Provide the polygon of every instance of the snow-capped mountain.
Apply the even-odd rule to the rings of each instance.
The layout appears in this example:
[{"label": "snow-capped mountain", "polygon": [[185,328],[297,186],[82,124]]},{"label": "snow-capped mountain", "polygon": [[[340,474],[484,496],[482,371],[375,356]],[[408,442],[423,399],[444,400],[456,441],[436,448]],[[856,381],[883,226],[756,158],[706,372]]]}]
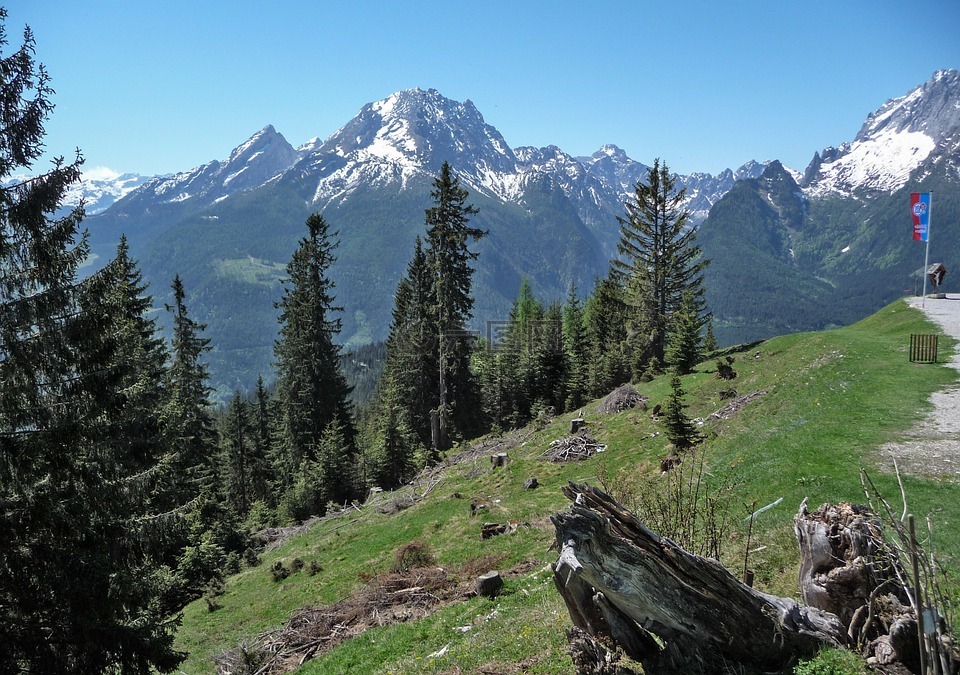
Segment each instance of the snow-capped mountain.
[{"label": "snow-capped mountain", "polygon": [[[498,130],[488,124],[471,101],[459,102],[445,98],[435,90],[410,89],[365,106],[356,117],[322,143],[315,140],[300,149],[304,156],[292,172],[317,177],[312,200],[319,208],[345,199],[359,186],[397,184],[402,190],[414,176],[434,175],[443,161],[449,161],[469,188],[506,202],[518,202],[526,185],[545,175],[575,204],[586,223],[600,227],[597,217],[608,220],[609,210],[619,211],[623,201],[632,193],[636,181],[645,177],[648,167],[630,158],[616,145],[606,145],[591,157],[577,159],[553,145],[543,148],[521,147],[512,149]],[[697,223],[704,218],[711,205],[730,188],[738,177],[757,177],[765,165],[751,163],[733,172],[728,170],[716,177],[704,173],[678,177],[681,186],[689,188],[687,206]]]},{"label": "snow-capped mountain", "polygon": [[72,209],[83,200],[86,214],[93,215],[102,212],[149,180],[149,178],[133,173],[120,174],[110,171],[99,170],[91,172],[84,172],[81,182],[71,185],[67,193],[64,206]]},{"label": "snow-capped mountain", "polygon": [[[583,220],[592,228],[611,228],[610,211],[619,213],[637,181],[644,178],[649,167],[630,158],[616,145],[606,145],[589,157],[573,157],[555,146],[512,149],[497,129],[487,123],[472,102],[447,99],[434,89],[398,91],[385,99],[365,105],[354,118],[324,141],[314,139],[295,149],[270,124],[239,146],[223,161],[214,161],[177,174],[149,179],[118,208],[131,213],[157,205],[180,204],[189,210],[218,202],[238,192],[252,190],[281,177],[311,185],[310,203],[319,210],[346,201],[359,186],[393,186],[402,191],[414,179],[430,179],[444,161],[449,161],[469,189],[507,203],[520,203],[525,186],[545,176],[574,203]],[[752,162],[735,171],[727,170],[716,176],[701,173],[678,177],[680,186],[688,189],[686,205],[696,224],[704,219],[710,207],[741,177],[757,177],[765,165]]]},{"label": "snow-capped mountain", "polygon": [[[80,182],[69,185],[58,215],[63,215],[83,203],[86,215],[90,216],[103,212],[115,203],[146,183],[150,179],[135,173],[120,173],[103,167],[83,171]],[[5,187],[29,180],[32,176],[28,174],[19,174],[11,176],[2,183]]]},{"label": "snow-capped mountain", "polygon": [[[229,157],[171,176],[152,179],[88,221],[95,254],[105,261],[123,232],[156,290],[165,288],[176,272],[183,278],[192,305],[218,348],[211,370],[218,384],[232,390],[269,371],[280,277],[309,214],[320,211],[341,234],[335,275],[338,303],[344,307],[342,340],[355,343],[384,338],[397,281],[406,266],[415,237],[422,234],[433,178],[444,160],[450,163],[480,211],[474,223],[491,234],[480,242],[474,290],[476,327],[506,317],[522,277],[527,276],[538,295],[546,299],[563,297],[572,283],[584,294],[606,270],[619,236],[617,216],[648,168],[611,143],[588,157],[574,157],[556,146],[512,148],[472,103],[449,100],[435,90],[410,89],[369,104],[334,134],[294,148],[269,125],[234,150]],[[710,283],[721,298],[737,292],[744,302],[726,307],[718,300],[714,313],[728,340],[757,339],[778,330],[811,328],[822,304],[846,302],[844,320],[870,310],[910,282],[890,261],[904,257],[887,242],[896,241],[891,190],[927,177],[959,177],[958,72],[941,70],[927,83],[873,113],[853,141],[817,154],[803,176],[775,161],[751,163],[714,175],[699,173],[676,177],[686,196],[684,206],[702,229],[705,257],[717,256]],[[798,311],[783,325],[758,320],[754,305],[767,307],[769,317],[783,314],[786,288],[821,294]],[[835,299],[832,287],[846,294]]]},{"label": "snow-capped mountain", "polygon": [[914,171],[934,155],[955,154],[960,143],[960,72],[953,70],[940,70],[929,80],[902,97],[890,100],[869,116],[853,141],[844,143],[837,148],[829,147],[816,155],[805,173],[803,182],[806,192],[812,196],[834,193],[848,196],[859,191],[890,193],[905,185]]},{"label": "snow-capped mountain", "polygon": [[229,158],[223,161],[212,161],[191,170],[168,176],[157,177],[148,181],[131,197],[131,201],[164,203],[168,204],[191,201],[195,204],[209,204],[223,199],[232,194],[258,187],[290,168],[300,155],[272,125],[268,125],[233,150]]}]

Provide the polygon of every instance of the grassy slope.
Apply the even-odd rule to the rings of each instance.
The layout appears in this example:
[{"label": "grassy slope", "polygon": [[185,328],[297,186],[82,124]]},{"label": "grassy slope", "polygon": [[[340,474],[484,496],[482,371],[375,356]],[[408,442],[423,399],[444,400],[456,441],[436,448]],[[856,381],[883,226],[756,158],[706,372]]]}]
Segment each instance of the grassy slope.
[{"label": "grassy slope", "polygon": [[[656,478],[665,442],[645,413],[634,411],[608,416],[594,414],[595,403],[586,409],[591,433],[610,446],[607,452],[580,464],[551,464],[540,457],[550,441],[566,432],[566,419],[558,419],[511,451],[507,468],[493,471],[484,457],[450,467],[427,499],[396,515],[383,515],[370,508],[321,524],[263,557],[263,564],[229,579],[221,610],[210,614],[202,601],[186,607],[178,645],[192,653],[182,670],[189,673],[211,672],[211,655],[263,630],[278,627],[297,607],[338,601],[361,584],[358,573],[386,570],[396,548],[416,537],[431,543],[441,565],[452,565],[475,556],[499,555],[501,570],[527,558],[543,562],[536,571],[508,582],[502,595],[495,601],[474,599],[451,606],[421,622],[378,628],[303,666],[303,673],[400,673],[476,671],[479,666],[524,663],[530,672],[571,672],[561,628],[570,624],[545,567],[555,556],[549,514],[566,506],[558,488],[568,480],[597,481],[597,474]],[[732,384],[741,395],[760,389],[770,390],[727,421],[707,421],[707,458],[712,474],[728,476],[736,483],[730,511],[742,531],[742,516],[752,504],[764,505],[782,496],[784,503],[758,518],[751,547],[767,546],[749,560],[761,589],[784,595],[795,595],[797,554],[792,532],[792,514],[804,496],[814,505],[827,501],[863,501],[858,472],[861,466],[871,467],[870,451],[887,441],[896,439],[929,409],[928,395],[955,380],[955,372],[942,366],[908,364],[907,349],[910,332],[935,332],[919,313],[899,301],[860,323],[840,330],[786,336],[770,340],[736,355],[739,377],[731,383],[714,379],[712,362],[684,379],[690,417],[706,417],[723,405],[718,392]],[[956,562],[960,557],[960,485],[957,481],[905,480],[913,511],[921,515],[933,511],[939,553]],[[301,571],[278,584],[272,581],[269,569],[276,560],[295,557],[320,563],[325,570],[313,576]],[[483,520],[504,522],[509,519],[532,524],[515,534],[481,541],[478,533]],[[665,377],[639,387],[654,403],[664,400],[669,387]],[[731,569],[742,565],[742,532],[735,532],[728,545]],[[470,517],[470,499],[500,499],[484,517]],[[899,495],[893,476],[874,476],[891,501]],[[542,486],[535,491],[522,490],[522,482],[534,475]],[[446,645],[450,648],[443,657],[429,657]],[[465,634],[452,628],[469,624],[474,628]]]}]

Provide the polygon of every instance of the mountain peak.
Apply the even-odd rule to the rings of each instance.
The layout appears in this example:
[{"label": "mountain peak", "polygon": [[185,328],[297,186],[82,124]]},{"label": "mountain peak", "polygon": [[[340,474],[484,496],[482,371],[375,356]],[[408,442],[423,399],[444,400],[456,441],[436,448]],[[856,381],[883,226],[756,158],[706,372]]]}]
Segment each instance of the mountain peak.
[{"label": "mountain peak", "polygon": [[[513,152],[498,131],[486,123],[477,108],[468,100],[462,103],[445,97],[437,90],[415,88],[396,92],[383,99],[365,105],[355,117],[318,147],[311,147],[306,161],[315,165],[331,166],[331,155],[339,157],[335,164],[366,166],[368,171],[379,174],[379,180],[398,180],[403,184],[413,175],[421,172],[435,173],[445,161],[463,175],[480,176],[481,184],[490,173],[505,173],[515,171],[517,161]],[[360,174],[351,177],[337,176],[335,182],[345,192]],[[327,192],[322,185],[317,188],[317,195]]]},{"label": "mountain peak", "polygon": [[223,188],[229,192],[249,189],[257,186],[290,167],[296,160],[298,156],[297,152],[273,126],[268,124],[252,136],[246,142],[234,149],[226,162],[221,167],[220,175],[225,176],[222,182]]},{"label": "mountain peak", "polygon": [[848,194],[858,190],[893,191],[905,185],[912,172],[927,160],[941,142],[960,137],[956,132],[960,129],[960,72],[953,70],[939,70],[926,82],[901,97],[890,100],[868,116],[853,142],[842,144],[838,149],[827,148],[821,153],[819,168],[808,167],[806,177],[815,193],[830,192]]}]

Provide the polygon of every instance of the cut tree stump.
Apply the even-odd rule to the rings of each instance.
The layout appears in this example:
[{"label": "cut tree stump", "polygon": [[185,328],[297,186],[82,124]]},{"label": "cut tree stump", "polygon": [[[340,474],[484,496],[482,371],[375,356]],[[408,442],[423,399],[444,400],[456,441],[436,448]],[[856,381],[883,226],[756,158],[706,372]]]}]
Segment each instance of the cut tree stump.
[{"label": "cut tree stump", "polygon": [[666,538],[658,536],[602,491],[586,485],[572,484],[563,491],[573,502],[571,512],[553,515],[560,555],[553,567],[554,580],[575,625],[592,635],[613,642],[634,660],[641,662],[647,675],[702,672],[721,673],[737,667],[740,672],[774,672],[784,670],[799,658],[812,657],[824,645],[843,645],[846,641],[846,628],[834,614],[801,605],[791,599],[767,595],[742,584],[717,561],[690,554]]},{"label": "cut tree stump", "polygon": [[489,571],[484,574],[479,576],[475,583],[475,590],[478,596],[493,598],[498,595],[503,586],[503,580],[498,571]]}]

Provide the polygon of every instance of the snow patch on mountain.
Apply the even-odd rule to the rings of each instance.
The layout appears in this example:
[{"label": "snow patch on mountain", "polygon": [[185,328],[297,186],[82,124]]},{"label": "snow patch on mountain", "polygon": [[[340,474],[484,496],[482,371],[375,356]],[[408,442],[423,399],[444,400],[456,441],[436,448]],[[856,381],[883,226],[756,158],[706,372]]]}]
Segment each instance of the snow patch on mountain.
[{"label": "snow patch on mountain", "polygon": [[830,192],[848,194],[859,189],[892,192],[906,184],[912,171],[921,165],[930,155],[936,146],[935,140],[920,132],[898,131],[888,129],[877,132],[870,138],[841,146],[841,156],[834,161],[824,163],[821,167],[821,178],[811,191],[815,195]]},{"label": "snow patch on mountain", "polygon": [[148,178],[134,173],[121,173],[105,167],[95,167],[90,170],[83,170],[81,181],[73,184],[68,187],[63,206],[73,208],[83,201],[87,215],[93,215],[102,212],[149,180]]},{"label": "snow patch on mountain", "polygon": [[869,116],[853,141],[836,148],[829,147],[817,154],[808,168],[803,183],[809,196],[819,196],[829,194],[853,195],[860,191],[875,192],[892,192],[904,186],[912,174],[938,150],[952,152],[956,149],[960,120],[960,71],[940,70],[932,78],[901,97],[890,100]]}]

